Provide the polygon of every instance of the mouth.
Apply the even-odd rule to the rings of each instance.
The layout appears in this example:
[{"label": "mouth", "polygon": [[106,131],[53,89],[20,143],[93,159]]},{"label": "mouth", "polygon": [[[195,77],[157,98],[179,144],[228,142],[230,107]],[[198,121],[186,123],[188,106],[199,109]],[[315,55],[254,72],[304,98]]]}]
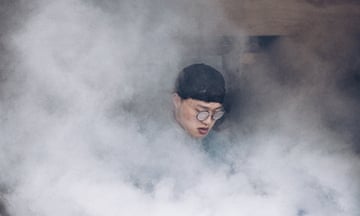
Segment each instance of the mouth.
[{"label": "mouth", "polygon": [[198,132],[202,135],[206,135],[208,133],[209,129],[210,128],[198,128]]}]

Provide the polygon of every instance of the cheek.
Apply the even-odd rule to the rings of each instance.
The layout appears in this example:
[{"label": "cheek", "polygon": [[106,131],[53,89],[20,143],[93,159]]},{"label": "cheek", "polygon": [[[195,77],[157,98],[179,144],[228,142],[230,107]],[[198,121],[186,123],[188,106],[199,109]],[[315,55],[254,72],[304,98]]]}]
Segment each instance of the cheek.
[{"label": "cheek", "polygon": [[192,114],[191,110],[184,108],[182,109],[181,110],[181,116],[183,120],[190,121],[192,118]]},{"label": "cheek", "polygon": [[214,125],[215,125],[215,121],[213,122],[212,123],[209,127],[211,130]]},{"label": "cheek", "polygon": [[185,112],[184,110],[183,116],[183,120],[186,121],[186,125],[191,126],[196,126],[197,122],[197,120],[194,116],[194,113],[188,110],[186,110]]},{"label": "cheek", "polygon": [[193,121],[194,119],[192,112],[187,112],[186,115],[186,119],[189,121]]}]

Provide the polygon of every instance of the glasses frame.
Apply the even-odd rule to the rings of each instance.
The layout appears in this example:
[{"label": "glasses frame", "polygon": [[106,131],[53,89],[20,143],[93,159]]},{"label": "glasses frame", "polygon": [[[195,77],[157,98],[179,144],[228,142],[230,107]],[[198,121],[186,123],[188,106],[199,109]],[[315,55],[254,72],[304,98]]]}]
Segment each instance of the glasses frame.
[{"label": "glasses frame", "polygon": [[[220,119],[225,115],[225,111],[223,110],[215,111],[212,115],[211,112],[206,110],[207,111],[198,111],[197,115],[196,116],[197,120],[202,121],[204,121],[209,118],[210,115],[212,119],[212,120],[216,121]],[[221,113],[219,117],[216,117],[217,113],[218,114]],[[201,117],[201,115],[205,114],[207,115],[203,117]]]}]

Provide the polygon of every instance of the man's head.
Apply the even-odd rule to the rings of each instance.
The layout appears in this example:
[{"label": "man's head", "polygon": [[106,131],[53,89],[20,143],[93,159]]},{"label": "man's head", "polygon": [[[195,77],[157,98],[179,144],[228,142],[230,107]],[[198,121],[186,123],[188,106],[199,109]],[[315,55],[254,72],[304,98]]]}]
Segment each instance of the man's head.
[{"label": "man's head", "polygon": [[223,116],[224,112],[222,104],[225,96],[225,82],[222,74],[215,69],[205,64],[194,64],[184,68],[179,74],[175,86],[175,92],[173,96],[173,100],[175,111],[175,116],[176,120],[181,126],[185,130],[192,136],[196,138],[204,138],[212,128],[217,120]]}]

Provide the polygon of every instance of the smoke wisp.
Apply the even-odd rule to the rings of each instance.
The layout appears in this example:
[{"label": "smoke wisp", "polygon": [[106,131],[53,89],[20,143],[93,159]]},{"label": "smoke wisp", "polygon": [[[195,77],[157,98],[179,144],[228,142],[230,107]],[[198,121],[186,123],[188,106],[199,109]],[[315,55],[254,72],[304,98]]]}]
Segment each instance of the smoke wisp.
[{"label": "smoke wisp", "polygon": [[[260,65],[251,74],[240,77],[253,98],[242,98],[249,103],[240,113],[234,107],[213,145],[207,148],[183,135],[172,119],[171,94],[177,72],[186,64],[193,61],[203,61],[221,69],[222,61],[213,44],[224,35],[234,35],[238,43],[235,52],[241,52],[244,38],[242,31],[233,29],[217,1],[106,1],[64,0],[56,2],[37,1],[25,21],[17,31],[12,31],[1,40],[12,52],[11,65],[6,67],[11,73],[2,72],[0,120],[1,124],[0,161],[2,193],[10,215],[85,215],[255,215],[345,215],[359,215],[359,158],[346,144],[343,137],[325,127],[322,120],[313,109],[314,100],[306,94],[309,88],[290,88],[264,74],[271,63]],[[338,101],[336,94],[333,101]]]}]

